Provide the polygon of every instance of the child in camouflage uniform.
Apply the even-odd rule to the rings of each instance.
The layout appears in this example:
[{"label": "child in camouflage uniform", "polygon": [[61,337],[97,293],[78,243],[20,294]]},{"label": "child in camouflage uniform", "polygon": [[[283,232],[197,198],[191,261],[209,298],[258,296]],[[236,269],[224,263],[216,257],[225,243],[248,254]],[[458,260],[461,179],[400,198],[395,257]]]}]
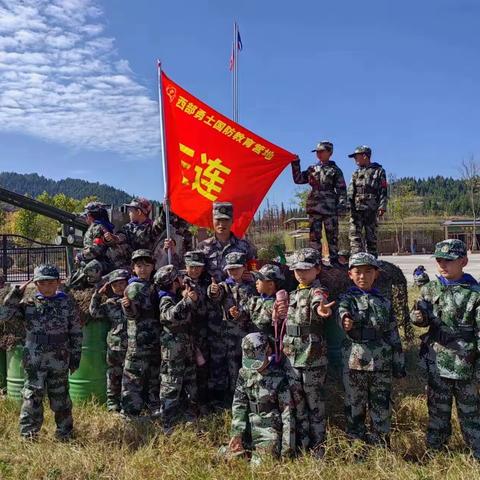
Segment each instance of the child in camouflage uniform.
[{"label": "child in camouflage uniform", "polygon": [[[324,386],[327,370],[327,347],[324,335],[324,323],[332,314],[332,307],[335,302],[326,303],[328,294],[321,285],[317,277],[321,271],[321,257],[319,251],[311,248],[304,248],[295,252],[290,260],[290,267],[299,283],[298,288],[290,293],[288,313],[286,323],[286,332],[283,342],[283,350],[288,362],[287,374],[292,376],[291,385],[300,384],[305,398],[307,416],[306,420],[297,424],[297,433],[301,436],[300,444],[311,449],[316,456],[322,457],[324,450],[322,445],[325,439],[325,397]],[[308,441],[303,440],[308,436]]]},{"label": "child in camouflage uniform", "polygon": [[246,443],[252,440],[252,463],[257,466],[265,455],[271,455],[277,457],[288,457],[295,453],[295,427],[294,406],[290,392],[288,379],[284,370],[272,360],[272,349],[267,335],[259,332],[248,334],[242,341],[242,367],[239,372],[232,407],[232,415],[231,438],[227,451],[232,454],[241,454],[245,452]]},{"label": "child in camouflage uniform", "polygon": [[[387,183],[385,171],[380,164],[370,161],[372,150],[367,146],[363,145],[356,148],[349,157],[354,158],[358,168],[353,174],[351,182],[348,188],[348,198],[351,212],[349,236],[352,255],[361,251],[366,251],[377,257],[377,217],[383,217],[387,207]],[[365,240],[361,239],[363,230],[365,230]]]},{"label": "child in camouflage uniform", "polygon": [[330,264],[336,264],[338,255],[338,215],[346,212],[346,185],[342,171],[331,158],[333,151],[333,144],[328,141],[321,141],[317,146],[315,150],[319,163],[302,172],[300,166],[300,161],[299,157],[291,163],[294,183],[299,184],[310,184],[311,188],[306,204],[306,210],[309,217],[310,229],[310,246],[321,251],[322,225],[324,226],[329,249]]},{"label": "child in camouflage uniform", "polygon": [[[99,319],[107,319],[110,323],[110,329],[107,336],[107,407],[109,411],[121,412],[121,387],[125,358],[127,347],[127,322],[121,303],[130,275],[128,271],[123,269],[118,269],[111,272],[108,276],[105,284],[100,288],[95,290],[92,296],[89,311],[92,318]],[[104,302],[102,302],[102,295],[107,293],[110,289],[112,295]]]},{"label": "child in camouflage uniform", "polygon": [[146,405],[152,413],[158,411],[159,405],[160,345],[160,325],[158,317],[158,299],[155,288],[151,280],[154,267],[154,260],[149,250],[139,249],[132,253],[132,268],[134,276],[129,280],[129,284],[124,293],[124,297],[121,302],[127,321],[127,348],[122,383],[121,404],[123,413],[134,416],[139,415]]},{"label": "child in camouflage uniform", "polygon": [[234,393],[238,371],[241,365],[241,342],[243,338],[251,330],[251,323],[248,315],[247,304],[249,299],[254,293],[255,286],[253,282],[247,282],[242,279],[245,271],[247,258],[244,253],[233,252],[226,255],[225,262],[225,269],[228,275],[227,279],[218,285],[212,276],[212,283],[208,289],[208,295],[211,300],[222,306],[224,319],[214,337],[221,340],[221,344],[211,345],[211,366],[218,371],[223,366],[230,396]]},{"label": "child in camouflage uniform", "polygon": [[[379,273],[379,266],[375,257],[367,253],[356,253],[349,260],[349,276],[354,284],[340,299],[338,308],[340,324],[346,333],[346,338],[343,343],[345,403],[347,426],[347,433],[351,439],[364,440],[371,444],[388,444],[391,424],[391,403],[392,377],[401,378],[405,376],[404,356],[397,325],[390,302],[372,287]],[[367,436],[365,424],[367,404],[371,421],[371,433]]]},{"label": "child in camouflage uniform", "polygon": [[421,327],[429,327],[428,332],[422,336],[421,358],[427,372],[427,396],[429,419],[426,441],[428,447],[434,450],[439,450],[445,447],[451,434],[451,422],[452,402],[455,398],[460,425],[465,442],[471,449],[476,459],[480,460],[480,418],[478,382],[480,375],[479,365],[480,341],[480,286],[472,276],[462,272],[468,261],[466,245],[461,241],[450,239],[437,244],[434,253],[438,266],[439,276],[422,287],[420,297],[412,312],[412,322]]},{"label": "child in camouflage uniform", "polygon": [[70,439],[73,432],[72,403],[69,394],[68,374],[75,371],[80,363],[82,340],[82,331],[76,304],[70,296],[57,290],[60,284],[58,269],[53,265],[41,265],[34,269],[33,281],[37,290],[32,298],[23,298],[27,284],[11,289],[4,302],[10,319],[14,315],[19,315],[25,324],[26,338],[23,353],[23,365],[25,373],[24,387],[22,391],[23,399],[20,416],[20,432],[23,438],[36,439],[43,422],[43,399],[46,392],[57,424],[56,437],[63,441]]},{"label": "child in camouflage uniform", "polygon": [[197,392],[194,341],[192,334],[192,314],[195,310],[198,296],[195,290],[188,283],[179,298],[178,295],[182,285],[178,270],[172,264],[160,268],[156,273],[154,280],[159,289],[159,302],[160,322],[163,328],[161,335],[161,352],[162,356],[160,398],[161,407],[160,414],[165,429],[169,429],[179,416],[182,397],[186,397],[191,409],[189,413],[196,415]]}]

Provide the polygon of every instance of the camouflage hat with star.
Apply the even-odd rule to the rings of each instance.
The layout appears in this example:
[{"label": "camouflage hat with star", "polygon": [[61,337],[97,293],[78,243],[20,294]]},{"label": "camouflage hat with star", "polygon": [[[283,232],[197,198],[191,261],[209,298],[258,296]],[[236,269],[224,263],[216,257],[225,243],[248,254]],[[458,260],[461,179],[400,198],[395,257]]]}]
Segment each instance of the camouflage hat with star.
[{"label": "camouflage hat with star", "polygon": [[104,211],[106,212],[106,209],[104,204],[99,202],[90,202],[86,204],[84,208],[84,213],[83,211],[82,216],[86,216],[87,214],[91,214],[100,213]]},{"label": "camouflage hat with star", "polygon": [[214,203],[213,204],[213,218],[216,219],[233,219],[233,204],[229,202],[216,202]]},{"label": "camouflage hat with star", "polygon": [[260,270],[251,272],[255,279],[276,281],[279,282],[285,280],[285,277],[278,266],[270,264],[266,264],[260,268]]},{"label": "camouflage hat with star", "polygon": [[123,205],[127,208],[139,209],[146,215],[148,215],[151,211],[152,207],[151,203],[148,199],[142,197],[133,199],[130,203]]},{"label": "camouflage hat with star", "polygon": [[199,250],[195,251],[189,251],[185,253],[184,257],[185,265],[194,267],[195,266],[205,266],[205,253],[202,251]]},{"label": "camouflage hat with star", "polygon": [[366,266],[364,265],[372,266],[377,269],[381,268],[380,267],[378,260],[371,254],[364,252],[359,252],[352,255],[349,259],[349,269],[360,266]]},{"label": "camouflage hat with star", "polygon": [[179,277],[180,273],[174,265],[167,265],[162,267],[157,270],[154,276],[154,283],[161,287],[166,286],[171,284]]},{"label": "camouflage hat with star", "polygon": [[296,251],[289,259],[289,266],[290,270],[307,270],[316,266],[321,266],[321,256],[318,250],[311,248],[304,248]]},{"label": "camouflage hat with star", "polygon": [[365,154],[370,157],[372,152],[371,148],[365,145],[361,145],[361,146],[356,147],[353,153],[349,154],[348,157],[351,158],[355,157],[355,155],[360,154]]},{"label": "camouflage hat with star", "polygon": [[329,141],[320,141],[312,152],[323,151],[328,151],[333,152],[333,143]]},{"label": "camouflage hat with star", "polygon": [[141,258],[147,258],[151,260],[153,260],[153,256],[151,251],[147,249],[138,249],[133,252],[131,258],[132,262]]},{"label": "camouflage hat with star", "polygon": [[437,243],[435,247],[435,251],[432,257],[439,258],[450,260],[454,260],[468,256],[467,255],[467,248],[464,242],[460,240],[456,239],[447,239],[447,240]]},{"label": "camouflage hat with star", "polygon": [[34,269],[33,278],[34,282],[45,280],[59,280],[60,276],[58,268],[54,265],[50,264],[40,264]]},{"label": "camouflage hat with star", "polygon": [[225,265],[224,270],[238,268],[245,266],[247,262],[247,259],[245,253],[241,252],[231,252],[225,256]]},{"label": "camouflage hat with star", "polygon": [[254,332],[256,333],[251,333],[245,336],[242,341],[242,367],[249,370],[257,370],[263,366],[265,362],[269,343],[268,336],[261,332]]},{"label": "camouflage hat with star", "polygon": [[117,281],[124,280],[128,280],[131,276],[129,271],[125,269],[116,269],[111,272],[105,277],[103,278],[106,278],[106,284],[108,285]]}]

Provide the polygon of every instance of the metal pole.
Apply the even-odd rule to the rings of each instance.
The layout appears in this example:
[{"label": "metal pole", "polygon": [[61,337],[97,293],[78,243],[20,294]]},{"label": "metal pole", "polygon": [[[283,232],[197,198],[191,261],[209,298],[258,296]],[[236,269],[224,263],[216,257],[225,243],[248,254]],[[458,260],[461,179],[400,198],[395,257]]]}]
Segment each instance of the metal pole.
[{"label": "metal pole", "polygon": [[[168,176],[166,154],[165,141],[164,113],[162,87],[162,69],[160,60],[157,58],[158,82],[158,91],[159,113],[160,137],[161,155],[163,171],[164,189],[164,207],[166,223],[166,235],[167,239],[171,239],[170,222],[170,211],[168,193]],[[168,249],[167,253],[168,259],[168,263],[172,264],[172,258],[171,249]]]},{"label": "metal pole", "polygon": [[234,22],[234,37],[233,41],[234,57],[234,121],[238,123],[238,59],[238,27],[237,22]]}]

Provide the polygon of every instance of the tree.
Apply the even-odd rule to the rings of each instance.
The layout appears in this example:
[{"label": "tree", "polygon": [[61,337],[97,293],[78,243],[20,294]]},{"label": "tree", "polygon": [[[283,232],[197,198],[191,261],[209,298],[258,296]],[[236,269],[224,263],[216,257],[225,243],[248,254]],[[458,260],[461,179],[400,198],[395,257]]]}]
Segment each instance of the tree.
[{"label": "tree", "polygon": [[480,165],[475,161],[473,155],[467,160],[463,160],[460,168],[461,176],[467,190],[473,221],[473,229],[472,242],[470,247],[473,251],[478,248],[476,223],[477,219],[477,213],[478,209],[477,207],[479,198],[480,182]]},{"label": "tree", "polygon": [[415,195],[411,187],[405,184],[395,185],[394,182],[391,186],[391,195],[389,203],[389,215],[395,226],[395,231],[397,247],[397,252],[406,252],[404,233],[405,219],[414,213],[415,209]]}]

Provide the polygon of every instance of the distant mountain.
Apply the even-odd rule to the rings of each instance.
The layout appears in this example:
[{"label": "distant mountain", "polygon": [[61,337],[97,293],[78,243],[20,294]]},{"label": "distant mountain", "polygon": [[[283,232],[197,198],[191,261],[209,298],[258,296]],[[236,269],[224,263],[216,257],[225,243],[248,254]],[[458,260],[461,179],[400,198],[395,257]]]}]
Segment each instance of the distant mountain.
[{"label": "distant mountain", "polygon": [[95,196],[101,201],[108,204],[119,205],[127,203],[131,200],[132,196],[124,191],[105,184],[101,184],[97,182],[90,182],[79,179],[68,178],[56,181],[39,175],[35,173],[29,174],[22,174],[11,172],[0,172],[0,187],[10,190],[22,195],[27,194],[34,198],[46,191],[50,195],[62,193],[68,196],[79,200],[89,196]]}]

